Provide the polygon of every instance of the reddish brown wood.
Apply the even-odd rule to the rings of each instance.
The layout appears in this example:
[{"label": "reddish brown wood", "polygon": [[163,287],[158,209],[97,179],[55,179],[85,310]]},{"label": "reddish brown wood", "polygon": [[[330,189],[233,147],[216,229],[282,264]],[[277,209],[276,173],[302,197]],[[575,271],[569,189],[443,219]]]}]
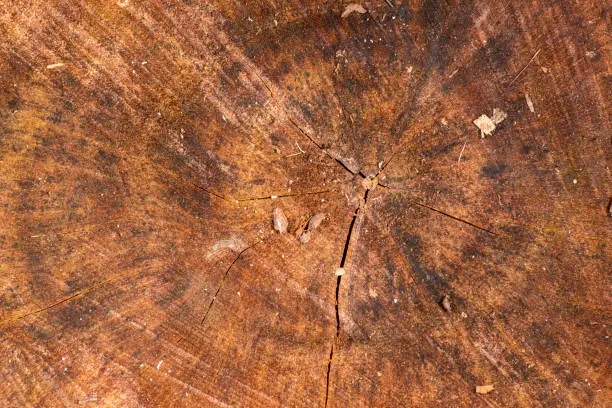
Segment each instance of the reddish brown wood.
[{"label": "reddish brown wood", "polygon": [[[604,1],[384,1],[359,3],[368,11],[341,17],[347,2],[186,1],[7,1],[0,10],[0,406],[156,407],[160,406],[327,407],[451,406],[460,407],[606,406],[610,404],[609,285],[611,227],[609,9]],[[509,116],[484,140],[472,121],[497,107]],[[272,226],[273,209],[280,208],[289,221],[288,233],[278,234]],[[305,242],[299,242],[310,217],[321,212],[327,216]],[[476,394],[475,386],[494,385],[489,394]]]}]

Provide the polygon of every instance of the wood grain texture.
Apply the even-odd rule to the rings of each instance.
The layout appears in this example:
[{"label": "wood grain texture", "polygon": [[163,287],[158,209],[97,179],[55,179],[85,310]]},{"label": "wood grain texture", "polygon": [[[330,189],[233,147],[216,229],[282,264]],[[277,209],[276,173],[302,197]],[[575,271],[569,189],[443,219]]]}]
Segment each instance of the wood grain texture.
[{"label": "wood grain texture", "polygon": [[[438,0],[361,2],[367,11],[340,18],[347,4],[335,1],[300,2],[164,0],[70,1],[8,0],[0,5],[0,406],[209,407],[604,407],[612,402],[609,353],[611,230],[609,5],[593,1],[544,1]],[[472,120],[497,108],[509,116],[484,140]],[[327,215],[305,244],[297,234],[317,212]],[[289,220],[288,233],[273,231],[272,212],[279,207]],[[490,394],[476,394],[476,385],[495,385]],[[439,304],[446,295],[452,304],[449,312]]]}]

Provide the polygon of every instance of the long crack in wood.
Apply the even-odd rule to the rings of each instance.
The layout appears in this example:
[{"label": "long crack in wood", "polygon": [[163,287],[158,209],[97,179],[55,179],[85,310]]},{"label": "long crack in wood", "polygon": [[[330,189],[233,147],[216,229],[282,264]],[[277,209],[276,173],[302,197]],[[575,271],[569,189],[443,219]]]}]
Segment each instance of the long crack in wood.
[{"label": "long crack in wood", "polygon": [[323,191],[318,191],[298,193],[294,193],[274,195],[269,195],[258,197],[249,198],[241,199],[234,200],[239,203],[262,200],[275,199],[280,198],[295,197],[313,195],[328,193],[336,190],[321,190]]},{"label": "long crack in wood", "polygon": [[5,326],[33,315],[37,315],[41,313],[62,305],[75,299],[86,295],[97,290],[110,283],[117,281],[126,277],[127,276],[119,276],[117,277],[108,279],[78,291],[74,293],[35,310],[24,313],[15,317],[0,321],[0,327]]},{"label": "long crack in wood", "polygon": [[[456,216],[450,214],[446,212],[418,201],[414,199],[410,200],[410,204],[426,209],[444,216],[482,231],[492,235],[498,236],[498,234],[488,229],[475,224],[471,222]],[[401,191],[408,191],[407,189],[381,184],[379,184],[380,187],[385,188],[390,190]]]},{"label": "long crack in wood", "polygon": [[[335,350],[337,347],[339,339],[341,326],[340,323],[339,302],[340,288],[343,274],[339,274],[336,279],[335,302],[336,332],[334,340],[331,347],[328,363],[326,378],[326,390],[324,407],[327,408],[329,397],[329,390],[331,369]],[[348,231],[340,263],[339,268],[344,269],[347,260],[354,229],[361,210],[366,205],[370,189],[369,188],[365,190],[362,202],[360,204],[356,209],[351,220]]]},{"label": "long crack in wood", "polygon": [[275,195],[273,194],[262,196],[257,197],[241,198],[238,199],[234,198],[228,198],[212,191],[196,183],[193,183],[194,186],[208,194],[221,199],[233,205],[239,204],[252,201],[267,200],[273,200],[279,198],[295,197],[313,195],[323,194],[328,193],[333,193],[338,190],[330,190],[332,189],[318,191],[306,192],[301,192]]},{"label": "long crack in wood", "polygon": [[433,212],[435,212],[459,222],[463,223],[477,229],[492,235],[499,235],[487,229],[479,226],[468,221],[452,215],[445,212],[421,203],[414,202],[414,204],[420,207],[425,208]]}]

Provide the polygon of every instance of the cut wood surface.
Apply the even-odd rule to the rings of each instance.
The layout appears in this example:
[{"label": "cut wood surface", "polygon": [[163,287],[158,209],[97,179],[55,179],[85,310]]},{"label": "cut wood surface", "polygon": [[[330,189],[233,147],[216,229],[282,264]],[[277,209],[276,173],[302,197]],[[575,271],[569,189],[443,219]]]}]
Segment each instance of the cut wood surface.
[{"label": "cut wood surface", "polygon": [[610,369],[610,268],[612,256],[609,5],[604,1],[383,0],[352,3],[333,1],[8,0],[0,5],[0,407],[188,407],[603,407],[612,404]]}]

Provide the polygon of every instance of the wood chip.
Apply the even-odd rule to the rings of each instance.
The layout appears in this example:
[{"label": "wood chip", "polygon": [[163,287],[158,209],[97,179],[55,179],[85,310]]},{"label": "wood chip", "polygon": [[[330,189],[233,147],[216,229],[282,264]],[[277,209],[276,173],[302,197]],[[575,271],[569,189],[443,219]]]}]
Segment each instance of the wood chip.
[{"label": "wood chip", "polygon": [[317,213],[311,217],[308,223],[308,228],[310,231],[314,230],[319,227],[322,222],[325,218],[325,214],[323,213]]},{"label": "wood chip", "polygon": [[484,385],[480,386],[476,386],[475,391],[479,394],[487,394],[494,390],[494,386],[492,385]]},{"label": "wood chip", "polygon": [[338,276],[343,276],[345,273],[345,269],[341,267],[342,268],[337,268],[335,271],[335,275]]},{"label": "wood chip", "polygon": [[483,114],[472,122],[480,129],[481,133],[481,137],[483,138],[492,134],[496,127],[495,123],[487,115]]},{"label": "wood chip", "polygon": [[525,93],[525,97],[529,110],[533,113],[535,113],[535,109],[532,101],[528,93]]},{"label": "wood chip", "polygon": [[446,312],[451,312],[451,307],[450,296],[448,295],[446,295],[442,298],[441,303],[441,304],[443,308]]},{"label": "wood chip", "polygon": [[302,243],[306,243],[310,241],[311,235],[309,231],[305,231],[299,236],[298,240]]},{"label": "wood chip", "polygon": [[344,11],[341,15],[341,18],[345,18],[349,16],[351,13],[356,12],[362,14],[366,13],[366,10],[362,5],[354,3],[352,3],[347,5]]},{"label": "wood chip", "polygon": [[504,121],[507,117],[507,113],[500,109],[494,107],[492,117],[488,117],[488,116],[484,114],[479,117],[472,122],[480,129],[482,138],[485,138],[485,136],[490,136],[497,127],[495,126]]},{"label": "wood chip", "polygon": [[273,211],[273,226],[275,230],[282,234],[286,232],[287,230],[288,225],[288,221],[282,210],[279,208],[275,208]]}]

